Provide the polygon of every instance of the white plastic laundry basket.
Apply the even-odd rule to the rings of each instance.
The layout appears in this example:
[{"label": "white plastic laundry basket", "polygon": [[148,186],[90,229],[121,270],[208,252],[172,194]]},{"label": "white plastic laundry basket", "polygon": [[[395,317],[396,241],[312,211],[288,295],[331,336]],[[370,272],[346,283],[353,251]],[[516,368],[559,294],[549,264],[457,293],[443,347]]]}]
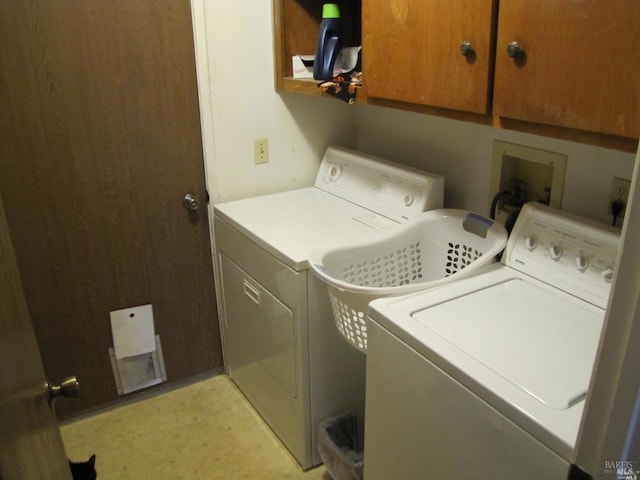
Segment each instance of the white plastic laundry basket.
[{"label": "white plastic laundry basket", "polygon": [[367,346],[366,316],[368,303],[377,298],[399,295],[426,289],[473,274],[479,267],[493,262],[496,255],[504,249],[507,239],[507,232],[503,226],[479,215],[464,210],[443,209],[428,211],[417,216],[369,242],[350,245],[312,253],[309,260],[310,267],[315,274],[327,284],[336,326],[345,339],[362,352],[366,352]]}]

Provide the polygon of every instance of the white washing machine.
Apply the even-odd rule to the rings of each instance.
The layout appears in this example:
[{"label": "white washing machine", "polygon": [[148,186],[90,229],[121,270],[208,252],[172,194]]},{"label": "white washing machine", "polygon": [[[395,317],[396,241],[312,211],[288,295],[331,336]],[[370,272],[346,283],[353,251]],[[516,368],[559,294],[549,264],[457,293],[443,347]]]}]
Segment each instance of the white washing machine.
[{"label": "white washing machine", "polygon": [[214,232],[225,365],[229,375],[305,470],[321,462],[317,449],[318,425],[321,421],[348,410],[362,410],[364,402],[365,357],[342,340],[334,324],[326,288],[308,269],[309,252],[323,246],[368,238],[425,210],[442,207],[443,198],[443,178],[397,165],[359,153],[332,146],[325,153],[313,187],[214,205]]},{"label": "white washing machine", "polygon": [[431,478],[499,480],[563,480],[567,478],[599,342],[620,235],[604,225],[595,224],[537,204],[525,205],[510,237],[501,263],[492,265],[479,275],[424,292],[371,302],[369,312],[365,432],[365,479],[370,480],[395,478],[412,479]]}]

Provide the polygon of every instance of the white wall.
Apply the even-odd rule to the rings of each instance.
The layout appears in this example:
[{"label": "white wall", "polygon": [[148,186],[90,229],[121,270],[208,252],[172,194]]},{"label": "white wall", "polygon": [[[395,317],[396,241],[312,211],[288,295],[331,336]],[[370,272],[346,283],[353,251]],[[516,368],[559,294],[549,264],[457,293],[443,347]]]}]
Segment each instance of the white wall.
[{"label": "white wall", "polygon": [[488,215],[490,201],[495,192],[489,192],[493,142],[495,139],[569,155],[563,192],[562,209],[609,224],[613,219],[607,210],[612,177],[631,178],[635,158],[634,154],[516,132],[465,122],[373,106],[363,105],[357,107],[357,149],[445,175],[445,207],[464,208]]},{"label": "white wall", "polygon": [[[331,144],[355,146],[354,111],[340,101],[292,94],[279,94],[274,91],[272,0],[192,0],[205,159],[207,182],[212,204],[220,202],[307,186],[313,183],[324,149]],[[253,140],[257,137],[269,137],[269,164],[254,165]]]}]

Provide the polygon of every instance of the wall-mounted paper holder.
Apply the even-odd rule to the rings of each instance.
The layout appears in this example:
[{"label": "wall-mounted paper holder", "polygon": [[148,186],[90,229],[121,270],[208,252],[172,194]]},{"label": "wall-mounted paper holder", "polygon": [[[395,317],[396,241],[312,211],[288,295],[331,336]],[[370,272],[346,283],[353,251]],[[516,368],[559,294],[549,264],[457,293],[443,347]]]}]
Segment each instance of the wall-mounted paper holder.
[{"label": "wall-mounted paper holder", "polygon": [[149,304],[110,312],[112,334],[114,346],[109,349],[109,353],[118,394],[122,395],[158,384],[167,380],[160,339],[155,333],[152,305]]}]

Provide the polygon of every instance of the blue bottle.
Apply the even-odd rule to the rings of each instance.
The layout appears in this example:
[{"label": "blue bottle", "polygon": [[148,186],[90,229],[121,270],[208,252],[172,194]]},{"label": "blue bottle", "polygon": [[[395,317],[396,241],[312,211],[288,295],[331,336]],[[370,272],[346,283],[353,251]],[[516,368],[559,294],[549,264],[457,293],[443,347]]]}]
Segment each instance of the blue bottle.
[{"label": "blue bottle", "polygon": [[339,52],[341,48],[340,27],[340,14],[338,5],[334,3],[323,4],[323,19],[320,25],[320,29],[317,50],[314,65],[314,79],[319,80],[329,80],[333,78],[334,65]]}]

